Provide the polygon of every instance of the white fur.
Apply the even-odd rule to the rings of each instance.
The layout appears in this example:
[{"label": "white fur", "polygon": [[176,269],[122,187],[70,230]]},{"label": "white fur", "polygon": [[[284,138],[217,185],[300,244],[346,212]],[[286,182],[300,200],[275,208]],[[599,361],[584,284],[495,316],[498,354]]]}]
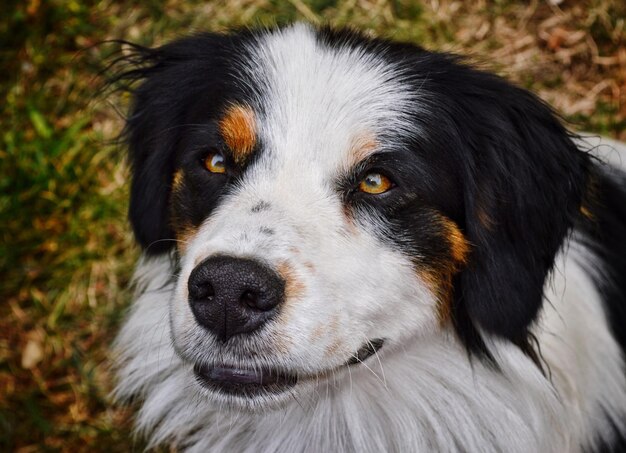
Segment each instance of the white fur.
[{"label": "white fur", "polygon": [[[596,268],[598,273],[602,272],[593,256],[573,238],[566,255],[559,256],[553,280],[546,284],[544,309],[537,329],[539,345],[549,367],[550,376],[559,394],[568,418],[568,430],[575,434],[572,438],[583,444],[593,445],[599,440],[593,436],[600,434],[610,439],[612,434],[606,430],[605,416],[609,415],[615,420],[623,420],[626,401],[626,389],[624,385],[624,363],[620,349],[610,332],[600,296],[589,274],[589,269]],[[619,427],[623,432],[626,424]]]},{"label": "white fur", "polygon": [[621,169],[622,171],[626,171],[626,144],[618,141],[595,135],[583,134],[578,143],[582,149],[589,150],[603,161],[612,166]]},{"label": "white fur", "polygon": [[[416,134],[402,112],[416,101],[408,98],[393,66],[354,50],[320,48],[309,27],[297,26],[264,37],[250,50],[256,57],[243,69],[258,79],[263,110],[256,123],[267,149],[240,185],[226,198],[185,247],[178,276],[167,257],[142,260],[137,269],[137,300],[117,340],[119,368],[117,394],[121,399],[139,396],[143,402],[137,418],[138,429],[148,435],[152,445],[170,442],[190,451],[293,452],[307,451],[572,452],[595,442],[593,434],[606,431],[605,413],[619,420],[626,406],[622,358],[606,322],[599,294],[579,262],[593,262],[593,257],[575,241],[561,253],[553,280],[546,284],[546,304],[535,331],[551,381],[514,345],[487,337],[487,343],[502,368],[497,372],[478,359],[471,362],[455,334],[437,323],[435,298],[408,258],[376,235],[381,223],[373,216],[359,215],[351,226],[342,211],[342,202],[334,192],[331,182],[350,165],[349,149],[355,134],[374,132],[382,151],[394,147],[394,134]],[[204,258],[220,253],[263,260],[273,267],[287,265],[304,290],[286,303],[279,317],[253,336],[222,345],[196,323],[187,302],[187,279],[192,269]],[[301,378],[295,388],[281,395],[247,399],[223,396],[202,388],[194,379],[192,368],[197,361],[254,367],[271,366],[297,372]],[[366,340],[386,338],[384,349],[364,363],[349,367],[342,366]],[[256,214],[250,209],[262,200],[271,207]],[[261,234],[260,227],[272,228],[274,235]]]},{"label": "white fur", "polygon": [[626,403],[626,392],[619,349],[610,335],[598,295],[587,274],[574,260],[585,259],[585,251],[573,244],[567,255],[561,257],[552,282],[547,285],[547,304],[536,333],[552,382],[539,373],[536,366],[514,346],[496,341],[490,345],[503,369],[502,373],[491,370],[479,361],[469,362],[466,353],[452,333],[445,331],[389,349],[385,348],[361,366],[348,368],[319,380],[310,391],[294,399],[279,410],[263,413],[233,410],[210,403],[192,377],[190,365],[184,365],[174,352],[169,339],[168,306],[173,293],[171,287],[160,288],[171,272],[166,258],[144,262],[139,268],[138,281],[146,285],[118,339],[122,352],[118,391],[120,397],[140,396],[145,400],[137,420],[138,429],[149,433],[152,443],[181,442],[193,451],[451,451],[555,452],[577,451],[580,445],[593,445],[595,432],[605,425],[603,410],[619,421]]}]

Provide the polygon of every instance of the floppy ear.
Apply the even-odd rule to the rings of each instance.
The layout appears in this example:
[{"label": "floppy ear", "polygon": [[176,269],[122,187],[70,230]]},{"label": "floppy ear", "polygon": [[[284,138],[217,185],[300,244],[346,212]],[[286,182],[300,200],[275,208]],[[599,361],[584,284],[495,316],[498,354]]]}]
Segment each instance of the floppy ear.
[{"label": "floppy ear", "polygon": [[[127,43],[131,48],[131,53],[114,61],[113,67],[123,66],[121,71],[113,75],[111,84],[125,83],[132,94],[132,103],[125,129],[125,137],[129,147],[129,157],[132,173],[130,196],[129,217],[137,240],[149,255],[167,252],[174,246],[174,234],[170,226],[169,200],[176,162],[176,155],[183,129],[189,122],[189,112],[199,105],[214,105],[218,96],[224,91],[224,68],[229,60],[232,40],[225,36],[206,33],[179,40],[158,48],[151,49]],[[137,82],[139,86],[135,90],[128,87]]]},{"label": "floppy ear", "polygon": [[527,352],[532,353],[529,341],[529,326],[535,320],[542,302],[544,282],[553,266],[556,254],[566,238],[579,211],[586,182],[589,157],[577,148],[550,108],[532,94],[510,85],[497,77],[472,71],[467,79],[468,85],[477,84],[472,89],[473,116],[467,136],[465,152],[471,156],[469,164],[463,168],[465,232],[473,248],[467,266],[456,278],[455,297],[453,312],[456,329],[470,349],[486,350],[477,329],[511,340]]},{"label": "floppy ear", "polygon": [[[176,111],[176,101],[163,85],[163,71],[158,70],[158,63],[148,69],[143,69],[144,82],[134,93],[133,105],[126,124],[126,129],[132,173],[130,196],[129,217],[137,240],[148,254],[158,254],[171,249],[174,236],[169,224],[168,202],[174,165],[175,151],[179,131],[176,126],[180,121],[180,113]],[[156,54],[148,53],[152,58]]]}]

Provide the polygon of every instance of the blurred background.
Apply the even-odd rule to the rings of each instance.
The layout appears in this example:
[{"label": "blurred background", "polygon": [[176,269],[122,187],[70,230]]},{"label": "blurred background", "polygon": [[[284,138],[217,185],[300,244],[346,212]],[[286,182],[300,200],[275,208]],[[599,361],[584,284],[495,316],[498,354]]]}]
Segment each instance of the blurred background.
[{"label": "blurred background", "polygon": [[126,220],[128,177],[123,148],[115,144],[127,102],[123,95],[99,92],[104,82],[99,72],[116,45],[94,45],[104,40],[119,38],[154,46],[196,30],[224,31],[234,27],[302,21],[355,27],[376,35],[418,43],[426,47],[470,55],[471,60],[539,94],[563,115],[570,127],[626,140],[626,1],[620,0],[453,1],[449,0],[232,0],[214,1],[150,0],[142,2],[123,0],[2,0],[0,11],[0,451],[141,451],[143,443],[131,437],[132,410],[112,404],[108,396],[113,384],[107,359],[109,346],[130,300],[129,277],[138,254]]}]

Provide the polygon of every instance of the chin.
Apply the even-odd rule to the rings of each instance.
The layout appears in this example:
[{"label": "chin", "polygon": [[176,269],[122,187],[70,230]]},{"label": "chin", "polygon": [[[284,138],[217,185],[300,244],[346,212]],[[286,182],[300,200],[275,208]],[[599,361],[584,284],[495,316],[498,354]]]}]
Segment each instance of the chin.
[{"label": "chin", "polygon": [[626,146],[582,138],[566,130],[549,106],[530,93],[494,75],[470,67],[461,57],[339,30],[300,25],[222,34],[201,33],[152,49],[135,46],[112,82],[131,86],[132,102],[124,130],[132,172],[129,218],[143,254],[136,268],[134,302],[115,344],[118,400],[139,402],[135,425],[152,447],[163,445],[186,451],[464,451],[551,452],[622,451],[626,446],[626,329],[626,178],[615,155],[626,157]]}]

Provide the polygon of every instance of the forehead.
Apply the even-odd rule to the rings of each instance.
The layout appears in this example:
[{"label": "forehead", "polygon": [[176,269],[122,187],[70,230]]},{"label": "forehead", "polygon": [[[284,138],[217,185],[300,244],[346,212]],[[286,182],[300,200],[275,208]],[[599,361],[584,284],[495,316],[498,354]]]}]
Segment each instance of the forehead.
[{"label": "forehead", "polygon": [[306,25],[300,24],[285,29],[257,36],[247,50],[250,54],[243,64],[243,73],[253,91],[251,106],[254,111],[258,135],[265,149],[285,159],[304,159],[308,162],[319,161],[335,164],[345,161],[346,153],[363,153],[378,149],[387,150],[399,144],[400,138],[415,133],[411,118],[417,105],[414,94],[398,66],[385,57],[383,43],[377,47],[357,42],[355,38],[325,37]]}]

